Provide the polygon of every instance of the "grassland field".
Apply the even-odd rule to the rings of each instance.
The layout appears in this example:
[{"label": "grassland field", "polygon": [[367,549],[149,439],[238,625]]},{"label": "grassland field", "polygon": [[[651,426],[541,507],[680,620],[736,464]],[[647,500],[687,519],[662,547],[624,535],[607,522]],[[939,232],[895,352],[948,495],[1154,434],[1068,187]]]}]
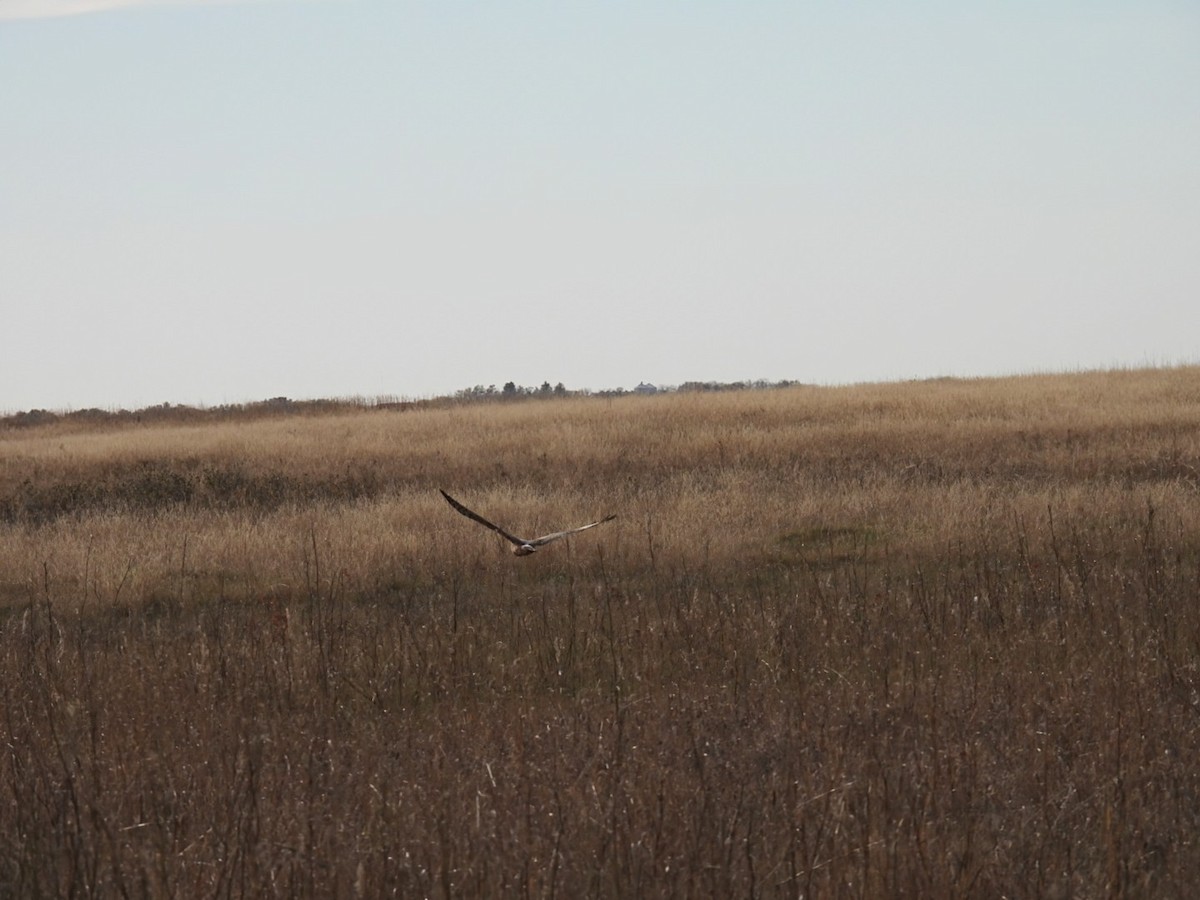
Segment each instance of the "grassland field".
[{"label": "grassland field", "polygon": [[[409,411],[366,408],[208,424],[59,422],[0,430],[0,897],[1190,897],[1200,882],[1200,367],[990,379],[472,404]],[[617,513],[616,521],[517,559],[498,536],[453,513],[438,487],[519,534],[539,534]]]}]

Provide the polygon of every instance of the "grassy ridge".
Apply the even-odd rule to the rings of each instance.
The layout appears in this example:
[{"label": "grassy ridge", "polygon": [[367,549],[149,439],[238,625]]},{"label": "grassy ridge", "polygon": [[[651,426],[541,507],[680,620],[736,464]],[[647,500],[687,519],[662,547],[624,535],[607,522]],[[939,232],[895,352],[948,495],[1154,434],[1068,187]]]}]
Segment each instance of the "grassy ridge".
[{"label": "grassy ridge", "polygon": [[[296,419],[85,429],[56,422],[0,435],[0,895],[342,895],[1183,896],[1200,875],[1200,776],[1194,758],[1200,737],[1200,369],[1043,377],[460,407],[409,412],[362,410]],[[443,504],[439,485],[517,531],[551,530],[617,511],[618,521],[521,561]]]}]

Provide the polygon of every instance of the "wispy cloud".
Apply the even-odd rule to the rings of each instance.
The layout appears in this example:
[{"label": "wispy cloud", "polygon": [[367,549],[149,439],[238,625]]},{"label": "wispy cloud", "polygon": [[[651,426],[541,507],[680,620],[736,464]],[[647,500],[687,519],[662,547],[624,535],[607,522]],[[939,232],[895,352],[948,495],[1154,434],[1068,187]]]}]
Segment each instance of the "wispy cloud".
[{"label": "wispy cloud", "polygon": [[134,7],[154,6],[211,5],[221,3],[248,2],[248,0],[0,0],[0,20],[50,18],[103,12]]}]

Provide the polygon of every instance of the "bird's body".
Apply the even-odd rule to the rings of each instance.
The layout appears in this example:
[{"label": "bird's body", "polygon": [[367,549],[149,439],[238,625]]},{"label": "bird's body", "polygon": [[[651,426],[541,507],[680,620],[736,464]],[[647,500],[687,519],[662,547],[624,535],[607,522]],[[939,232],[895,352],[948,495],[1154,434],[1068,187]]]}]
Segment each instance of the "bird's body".
[{"label": "bird's body", "polygon": [[540,547],[559,539],[603,524],[616,518],[615,514],[609,515],[602,519],[584,526],[548,534],[533,539],[523,539],[512,534],[464,506],[444,491],[439,489],[446,501],[459,513],[496,532],[513,544],[512,553],[517,556],[526,556],[535,552]]}]

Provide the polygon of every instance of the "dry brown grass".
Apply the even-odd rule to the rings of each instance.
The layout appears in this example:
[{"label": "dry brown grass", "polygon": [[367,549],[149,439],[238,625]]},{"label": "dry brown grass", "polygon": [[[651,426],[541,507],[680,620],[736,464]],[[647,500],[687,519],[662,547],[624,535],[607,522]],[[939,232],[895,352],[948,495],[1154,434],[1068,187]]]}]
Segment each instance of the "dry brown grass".
[{"label": "dry brown grass", "polygon": [[[485,406],[89,430],[71,422],[0,433],[0,896],[1187,896],[1200,871],[1200,368]],[[518,531],[549,530],[617,511],[618,521],[522,560],[444,505],[437,486]]]}]

